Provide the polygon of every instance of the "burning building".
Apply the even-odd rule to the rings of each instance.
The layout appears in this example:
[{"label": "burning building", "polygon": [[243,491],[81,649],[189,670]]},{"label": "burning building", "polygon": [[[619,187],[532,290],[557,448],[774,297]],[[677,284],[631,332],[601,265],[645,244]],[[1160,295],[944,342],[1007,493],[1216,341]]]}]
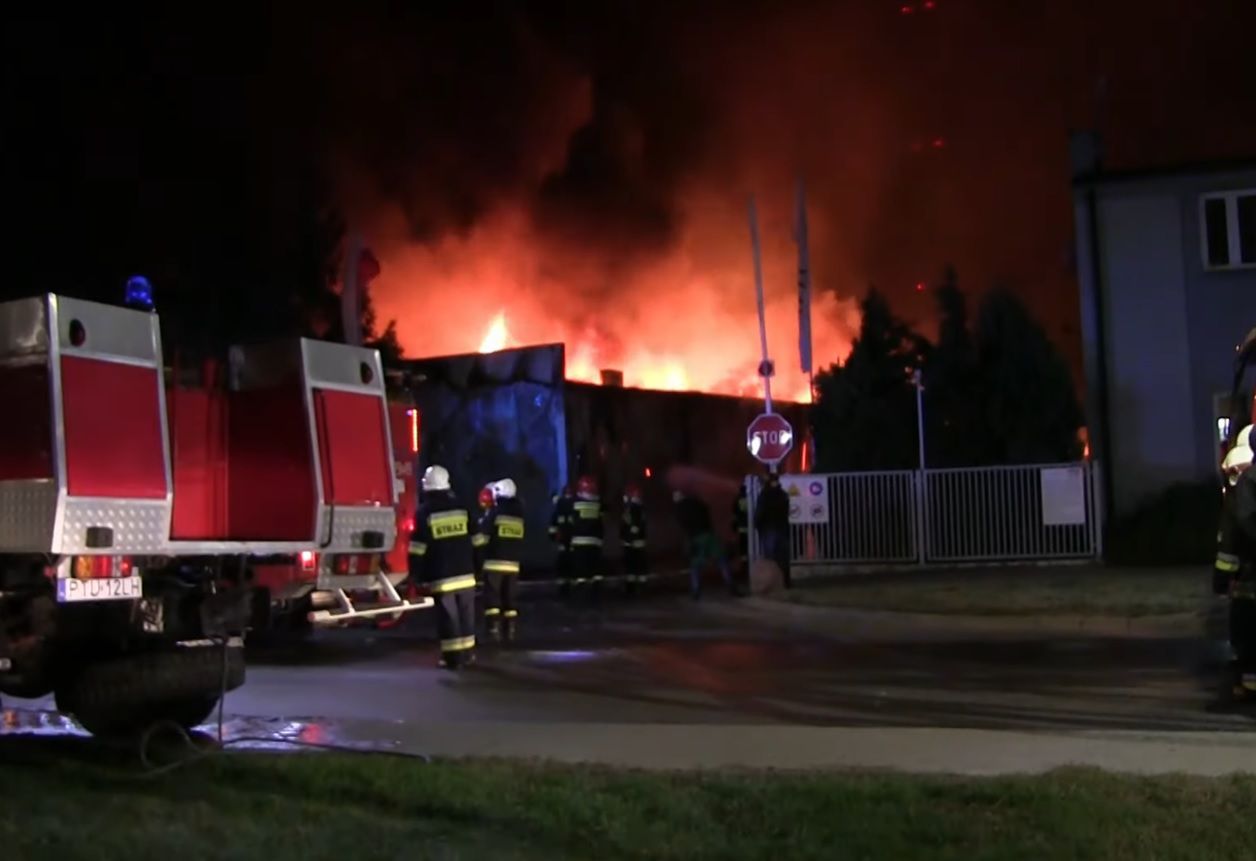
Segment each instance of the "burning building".
[{"label": "burning building", "polygon": [[[404,361],[403,368],[420,413],[420,464],[439,463],[449,468],[457,493],[470,500],[486,482],[508,476],[515,480],[528,510],[524,570],[546,569],[553,559],[547,535],[553,492],[583,473],[596,478],[606,504],[607,554],[613,568],[619,555],[618,530],[619,500],[626,485],[636,483],[644,492],[652,557],[659,561],[678,556],[681,538],[675,522],[671,492],[678,487],[700,494],[711,507],[716,527],[724,534],[730,532],[732,503],[739,479],[758,466],[746,451],[745,430],[764,405],[755,399],[686,391],[667,391],[625,387],[620,371],[602,371],[599,384],[568,380],[565,346],[559,344]],[[801,433],[808,423],[807,406],[785,402],[777,407]],[[796,471],[802,464],[798,449],[781,468]]]}]

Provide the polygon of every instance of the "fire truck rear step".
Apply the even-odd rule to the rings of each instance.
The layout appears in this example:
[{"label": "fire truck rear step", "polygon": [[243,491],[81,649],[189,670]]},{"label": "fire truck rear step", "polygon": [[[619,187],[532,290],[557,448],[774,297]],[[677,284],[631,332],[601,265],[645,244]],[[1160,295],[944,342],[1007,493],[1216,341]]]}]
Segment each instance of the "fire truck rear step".
[{"label": "fire truck rear step", "polygon": [[336,605],[334,610],[313,610],[306,616],[311,624],[317,626],[335,625],[345,621],[406,613],[434,606],[434,601],[430,596],[413,601],[403,599],[383,572],[374,575],[374,581],[385,599],[384,603],[372,605],[362,608],[355,605],[344,588],[337,588],[330,590]]}]

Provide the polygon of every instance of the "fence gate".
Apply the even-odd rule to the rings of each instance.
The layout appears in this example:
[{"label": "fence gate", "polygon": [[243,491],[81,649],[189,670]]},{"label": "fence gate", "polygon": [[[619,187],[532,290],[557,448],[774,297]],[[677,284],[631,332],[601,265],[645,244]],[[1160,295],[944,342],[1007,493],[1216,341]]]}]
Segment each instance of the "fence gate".
[{"label": "fence gate", "polygon": [[[886,563],[944,563],[1095,558],[1101,553],[1098,497],[1091,462],[1063,464],[951,469],[782,476],[785,486],[794,493],[795,514],[814,522],[791,524],[793,560],[799,564]],[[747,481],[752,519],[759,490],[757,479]],[[752,529],[751,554],[759,557],[757,537]]]}]

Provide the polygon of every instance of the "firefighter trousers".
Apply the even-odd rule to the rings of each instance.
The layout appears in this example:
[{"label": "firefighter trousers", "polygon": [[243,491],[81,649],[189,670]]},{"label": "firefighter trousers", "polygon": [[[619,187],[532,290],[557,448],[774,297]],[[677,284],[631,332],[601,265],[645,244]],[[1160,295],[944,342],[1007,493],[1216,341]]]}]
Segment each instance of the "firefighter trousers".
[{"label": "firefighter trousers", "polygon": [[484,572],[485,594],[485,609],[484,614],[489,634],[495,638],[504,633],[506,640],[513,639],[517,622],[518,612],[515,598],[518,573],[492,570],[490,565]]},{"label": "firefighter trousers", "polygon": [[648,569],[648,560],[647,553],[644,547],[625,547],[623,553],[623,561],[627,590],[631,595],[643,590],[647,579]]},{"label": "firefighter trousers", "polygon": [[437,623],[442,665],[451,670],[464,665],[473,658],[475,647],[475,589],[473,584],[465,587],[440,593],[435,596]]},{"label": "firefighter trousers", "polygon": [[788,529],[772,529],[761,529],[759,535],[761,552],[764,557],[775,562],[781,572],[784,587],[788,589],[792,586],[790,565],[791,559],[791,538]]},{"label": "firefighter trousers", "polygon": [[601,545],[574,545],[571,550],[571,557],[572,581],[578,590],[582,591],[587,589],[592,596],[597,597],[600,593],[601,582],[603,578],[602,567],[603,562]]},{"label": "firefighter trousers", "polygon": [[1244,595],[1231,597],[1229,612],[1229,635],[1230,645],[1234,655],[1234,669],[1239,673],[1245,675],[1256,674],[1256,598]]},{"label": "firefighter trousers", "polygon": [[555,573],[559,583],[560,593],[564,596],[569,595],[571,591],[572,577],[571,552],[565,545],[556,545]]}]

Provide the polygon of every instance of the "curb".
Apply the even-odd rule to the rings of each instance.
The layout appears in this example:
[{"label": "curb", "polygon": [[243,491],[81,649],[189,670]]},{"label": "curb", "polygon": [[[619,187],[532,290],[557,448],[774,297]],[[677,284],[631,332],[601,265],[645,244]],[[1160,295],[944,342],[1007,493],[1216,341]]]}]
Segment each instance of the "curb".
[{"label": "curb", "polygon": [[741,617],[774,618],[810,628],[813,632],[841,638],[857,635],[862,639],[876,638],[881,634],[899,639],[903,633],[932,637],[940,634],[1022,637],[1027,635],[1068,636],[1084,635],[1093,637],[1159,639],[1205,636],[1210,614],[1204,611],[1149,617],[1079,616],[1071,615],[984,616],[915,613],[801,605],[764,597],[747,597],[732,605],[711,606],[711,611]]}]

